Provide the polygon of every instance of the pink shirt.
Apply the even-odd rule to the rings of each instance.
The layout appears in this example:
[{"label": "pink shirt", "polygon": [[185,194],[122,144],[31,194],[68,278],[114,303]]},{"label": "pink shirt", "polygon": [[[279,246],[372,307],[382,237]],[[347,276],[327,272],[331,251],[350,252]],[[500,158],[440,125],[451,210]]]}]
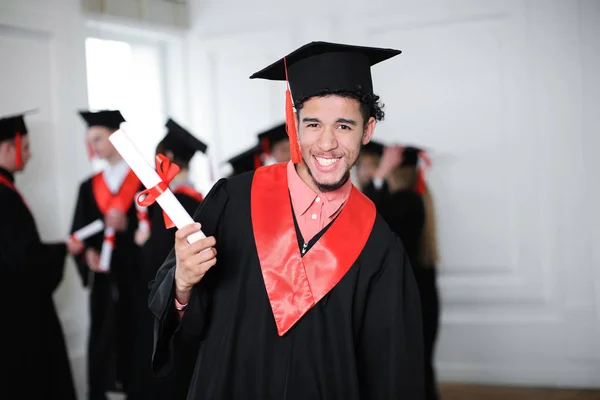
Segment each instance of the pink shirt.
[{"label": "pink shirt", "polygon": [[[302,236],[305,243],[309,242],[314,236],[335,219],[342,209],[349,197],[352,188],[352,184],[350,179],[340,188],[334,191],[325,193],[316,193],[304,182],[297,172],[294,164],[290,161],[287,165],[287,174],[288,186],[295,217]],[[175,300],[176,308],[181,308],[184,306]],[[180,318],[183,314],[183,311],[178,311]]]}]

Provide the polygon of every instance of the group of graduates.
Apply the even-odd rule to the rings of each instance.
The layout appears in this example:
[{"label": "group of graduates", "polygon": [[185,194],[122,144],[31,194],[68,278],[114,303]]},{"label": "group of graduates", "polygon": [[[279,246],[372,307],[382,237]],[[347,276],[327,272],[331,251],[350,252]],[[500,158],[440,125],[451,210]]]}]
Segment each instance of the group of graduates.
[{"label": "group of graduates", "polygon": [[[140,195],[145,188],[108,139],[125,120],[119,110],[82,111],[90,154],[106,161],[106,167],[80,184],[71,234],[99,219],[105,223],[104,231],[82,241],[72,236],[63,243],[42,243],[30,210],[14,185],[14,173],[22,171],[31,157],[25,114],[0,118],[0,291],[10,325],[2,345],[3,362],[9,367],[2,386],[22,399],[77,399],[64,337],[52,297],[61,280],[67,254],[74,258],[83,285],[90,290],[90,326],[87,357],[88,400],[105,399],[108,392],[125,392],[128,399],[271,399],[343,398],[348,399],[438,399],[433,363],[433,351],[438,328],[439,308],[435,278],[437,257],[433,205],[423,174],[424,151],[413,147],[385,146],[371,139],[376,122],[384,118],[371,82],[370,66],[401,53],[396,50],[311,42],[255,74],[251,78],[288,81],[286,121],[258,135],[256,145],[229,160],[234,172],[215,183],[205,199],[189,180],[189,164],[196,152],[207,153],[207,145],[170,118],[166,125],[166,134],[156,148],[157,168],[179,167],[166,182],[178,200],[199,225],[176,230],[157,203],[143,205]],[[107,243],[113,248],[108,268],[102,265],[102,252]],[[185,238],[200,228],[207,237],[191,244]],[[350,170],[355,164],[359,190],[350,181]]]}]

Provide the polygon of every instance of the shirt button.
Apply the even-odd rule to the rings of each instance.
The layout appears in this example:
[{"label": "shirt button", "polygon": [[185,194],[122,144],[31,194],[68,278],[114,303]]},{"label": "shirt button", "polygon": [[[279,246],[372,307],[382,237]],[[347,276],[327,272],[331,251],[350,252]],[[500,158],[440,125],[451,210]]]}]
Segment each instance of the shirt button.
[{"label": "shirt button", "polygon": [[311,218],[314,220],[318,219],[317,218],[317,214],[312,214]]},{"label": "shirt button", "polygon": [[320,203],[320,197],[316,197],[315,201],[318,203],[319,201]]}]

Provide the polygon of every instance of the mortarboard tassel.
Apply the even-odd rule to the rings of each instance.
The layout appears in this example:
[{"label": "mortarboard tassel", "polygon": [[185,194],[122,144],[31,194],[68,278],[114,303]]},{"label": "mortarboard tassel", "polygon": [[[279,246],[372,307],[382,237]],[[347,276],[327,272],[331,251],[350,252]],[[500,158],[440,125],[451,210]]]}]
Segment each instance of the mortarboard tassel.
[{"label": "mortarboard tassel", "polygon": [[427,189],[425,181],[425,169],[430,167],[431,161],[425,152],[421,151],[420,150],[419,155],[420,161],[417,173],[417,183],[415,189],[416,193],[423,195]]},{"label": "mortarboard tassel", "polygon": [[89,160],[92,160],[94,157],[94,152],[92,148],[91,144],[88,143],[87,146],[88,156]]},{"label": "mortarboard tassel", "polygon": [[268,138],[267,137],[263,137],[261,140],[262,153],[266,156],[270,155],[270,143]]},{"label": "mortarboard tassel", "polygon": [[17,131],[15,138],[15,167],[18,169],[22,168],[23,164],[22,153],[22,147],[21,134]]},{"label": "mortarboard tassel", "polygon": [[261,155],[258,152],[254,154],[254,169],[257,169],[261,167],[262,165]]},{"label": "mortarboard tassel", "polygon": [[300,163],[302,159],[302,156],[299,144],[299,140],[296,126],[295,121],[292,98],[289,86],[288,72],[287,68],[286,57],[284,57],[284,65],[286,77],[286,83],[287,87],[286,92],[286,129],[288,136],[290,140],[290,145],[291,159],[294,164]]}]

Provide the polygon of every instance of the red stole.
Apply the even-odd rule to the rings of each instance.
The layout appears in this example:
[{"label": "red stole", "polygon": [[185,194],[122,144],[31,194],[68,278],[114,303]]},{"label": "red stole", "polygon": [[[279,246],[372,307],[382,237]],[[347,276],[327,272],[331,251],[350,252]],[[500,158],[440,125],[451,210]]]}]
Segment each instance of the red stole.
[{"label": "red stole", "polygon": [[24,199],[20,192],[17,189],[11,181],[1,174],[0,175],[0,184],[4,185],[15,192],[19,195],[24,205],[28,208],[27,204]]},{"label": "red stole", "polygon": [[94,197],[97,205],[102,214],[105,215],[110,209],[115,208],[126,214],[132,204],[136,195],[139,190],[141,183],[133,171],[130,169],[123,182],[117,194],[113,194],[108,187],[101,173],[96,174],[92,179],[92,188]]},{"label": "red stole", "polygon": [[193,187],[186,185],[178,185],[173,191],[174,194],[184,194],[194,199],[199,202],[202,202],[204,198],[203,198],[202,194],[196,191]]},{"label": "red stole", "polygon": [[283,335],[297,322],[340,281],[358,258],[370,235],[375,221],[376,213],[374,204],[353,186],[349,197],[338,217],[312,248],[302,257],[300,251],[294,224],[287,180],[286,163],[259,168],[254,175],[251,192],[251,209],[254,237],[263,277],[275,319],[279,335]]}]

